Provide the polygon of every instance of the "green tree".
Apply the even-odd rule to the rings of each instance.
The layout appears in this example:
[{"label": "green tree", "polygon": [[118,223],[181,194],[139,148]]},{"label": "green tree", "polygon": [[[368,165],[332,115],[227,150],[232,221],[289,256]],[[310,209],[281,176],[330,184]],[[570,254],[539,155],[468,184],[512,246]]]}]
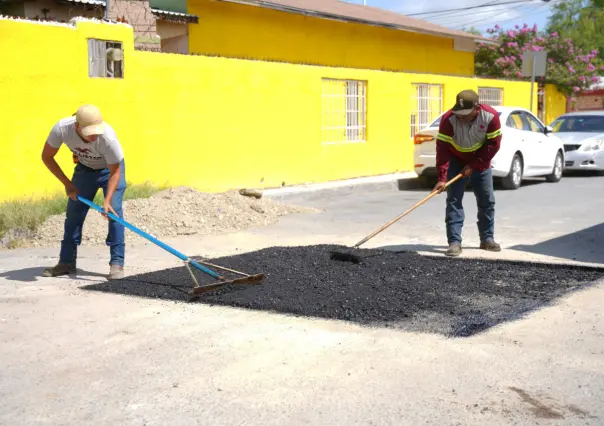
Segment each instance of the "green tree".
[{"label": "green tree", "polygon": [[599,59],[604,61],[604,0],[568,0],[554,5],[552,9],[553,13],[549,20],[546,30],[549,33],[556,33],[563,38],[569,38],[573,41],[574,45],[584,51],[599,50]]},{"label": "green tree", "polygon": [[483,35],[482,31],[481,31],[474,26],[468,28],[463,27],[461,31],[479,36],[481,36]]}]

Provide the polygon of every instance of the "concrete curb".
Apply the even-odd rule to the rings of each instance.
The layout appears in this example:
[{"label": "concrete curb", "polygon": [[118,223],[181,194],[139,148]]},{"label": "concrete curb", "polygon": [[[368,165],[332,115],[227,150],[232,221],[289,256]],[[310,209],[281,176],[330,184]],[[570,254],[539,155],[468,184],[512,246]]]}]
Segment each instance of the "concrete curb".
[{"label": "concrete curb", "polygon": [[399,190],[401,186],[401,181],[409,180],[417,178],[416,172],[405,172],[392,174],[352,179],[322,183],[302,185],[282,188],[271,189],[262,191],[263,196],[275,200],[286,200],[290,198],[295,198],[299,199],[301,196],[306,199],[321,197],[328,195],[344,195],[359,191],[371,191],[381,189],[388,189]]}]

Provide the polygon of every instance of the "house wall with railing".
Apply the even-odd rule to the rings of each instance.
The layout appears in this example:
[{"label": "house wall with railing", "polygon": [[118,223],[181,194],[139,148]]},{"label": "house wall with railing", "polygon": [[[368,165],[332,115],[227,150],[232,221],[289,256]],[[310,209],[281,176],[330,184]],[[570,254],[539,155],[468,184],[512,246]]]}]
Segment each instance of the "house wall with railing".
[{"label": "house wall with railing", "polygon": [[[0,175],[0,187],[0,202],[12,198],[47,196],[63,190],[60,184],[42,163],[40,156],[48,133],[57,120],[72,115],[80,104],[93,103],[100,107],[107,122],[114,127],[125,151],[127,180],[134,182],[150,181],[162,184],[185,185],[212,192],[241,188],[266,188],[408,171],[413,170],[412,116],[416,121],[437,115],[453,105],[456,93],[463,89],[500,88],[503,104],[528,107],[530,83],[334,67],[307,66],[284,63],[160,53],[134,50],[132,28],[126,25],[81,20],[71,25],[0,19],[0,46],[6,66],[0,67],[0,126],[3,130]],[[90,56],[90,47],[109,42],[123,48],[123,60],[113,67],[114,78],[109,78],[101,59]],[[413,106],[418,104],[418,86],[432,84],[426,111],[419,117]],[[71,154],[64,146],[59,153],[59,163],[69,177],[73,167]]]}]

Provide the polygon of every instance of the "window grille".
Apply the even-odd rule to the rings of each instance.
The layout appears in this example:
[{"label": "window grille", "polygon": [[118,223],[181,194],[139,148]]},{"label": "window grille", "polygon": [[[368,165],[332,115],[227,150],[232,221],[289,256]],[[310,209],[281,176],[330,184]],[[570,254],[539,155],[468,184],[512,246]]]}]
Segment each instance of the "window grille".
[{"label": "window grille", "polygon": [[413,90],[411,98],[411,137],[432,123],[442,112],[443,103],[442,98],[443,90],[442,85],[436,84],[413,84]]},{"label": "window grille", "polygon": [[325,78],[322,81],[322,140],[323,144],[353,143],[366,142],[366,82],[362,81],[329,79]]},{"label": "window grille", "polygon": [[122,43],[96,39],[88,39],[88,58],[89,64],[88,71],[89,77],[114,78],[123,78],[123,72]]},{"label": "window grille", "polygon": [[491,106],[503,106],[503,89],[497,88],[479,87],[478,90],[479,98],[479,102]]}]

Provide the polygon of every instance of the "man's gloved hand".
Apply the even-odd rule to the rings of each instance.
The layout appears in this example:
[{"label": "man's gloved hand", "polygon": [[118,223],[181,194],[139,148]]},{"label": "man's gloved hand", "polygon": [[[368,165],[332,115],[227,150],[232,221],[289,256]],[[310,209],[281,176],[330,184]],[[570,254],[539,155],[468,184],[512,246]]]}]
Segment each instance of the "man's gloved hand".
[{"label": "man's gloved hand", "polygon": [[441,193],[444,189],[446,184],[446,182],[442,181],[438,181],[433,190],[433,192]]},{"label": "man's gloved hand", "polygon": [[472,171],[471,167],[470,166],[466,166],[462,169],[461,173],[463,176],[464,177],[469,177],[471,175]]}]

